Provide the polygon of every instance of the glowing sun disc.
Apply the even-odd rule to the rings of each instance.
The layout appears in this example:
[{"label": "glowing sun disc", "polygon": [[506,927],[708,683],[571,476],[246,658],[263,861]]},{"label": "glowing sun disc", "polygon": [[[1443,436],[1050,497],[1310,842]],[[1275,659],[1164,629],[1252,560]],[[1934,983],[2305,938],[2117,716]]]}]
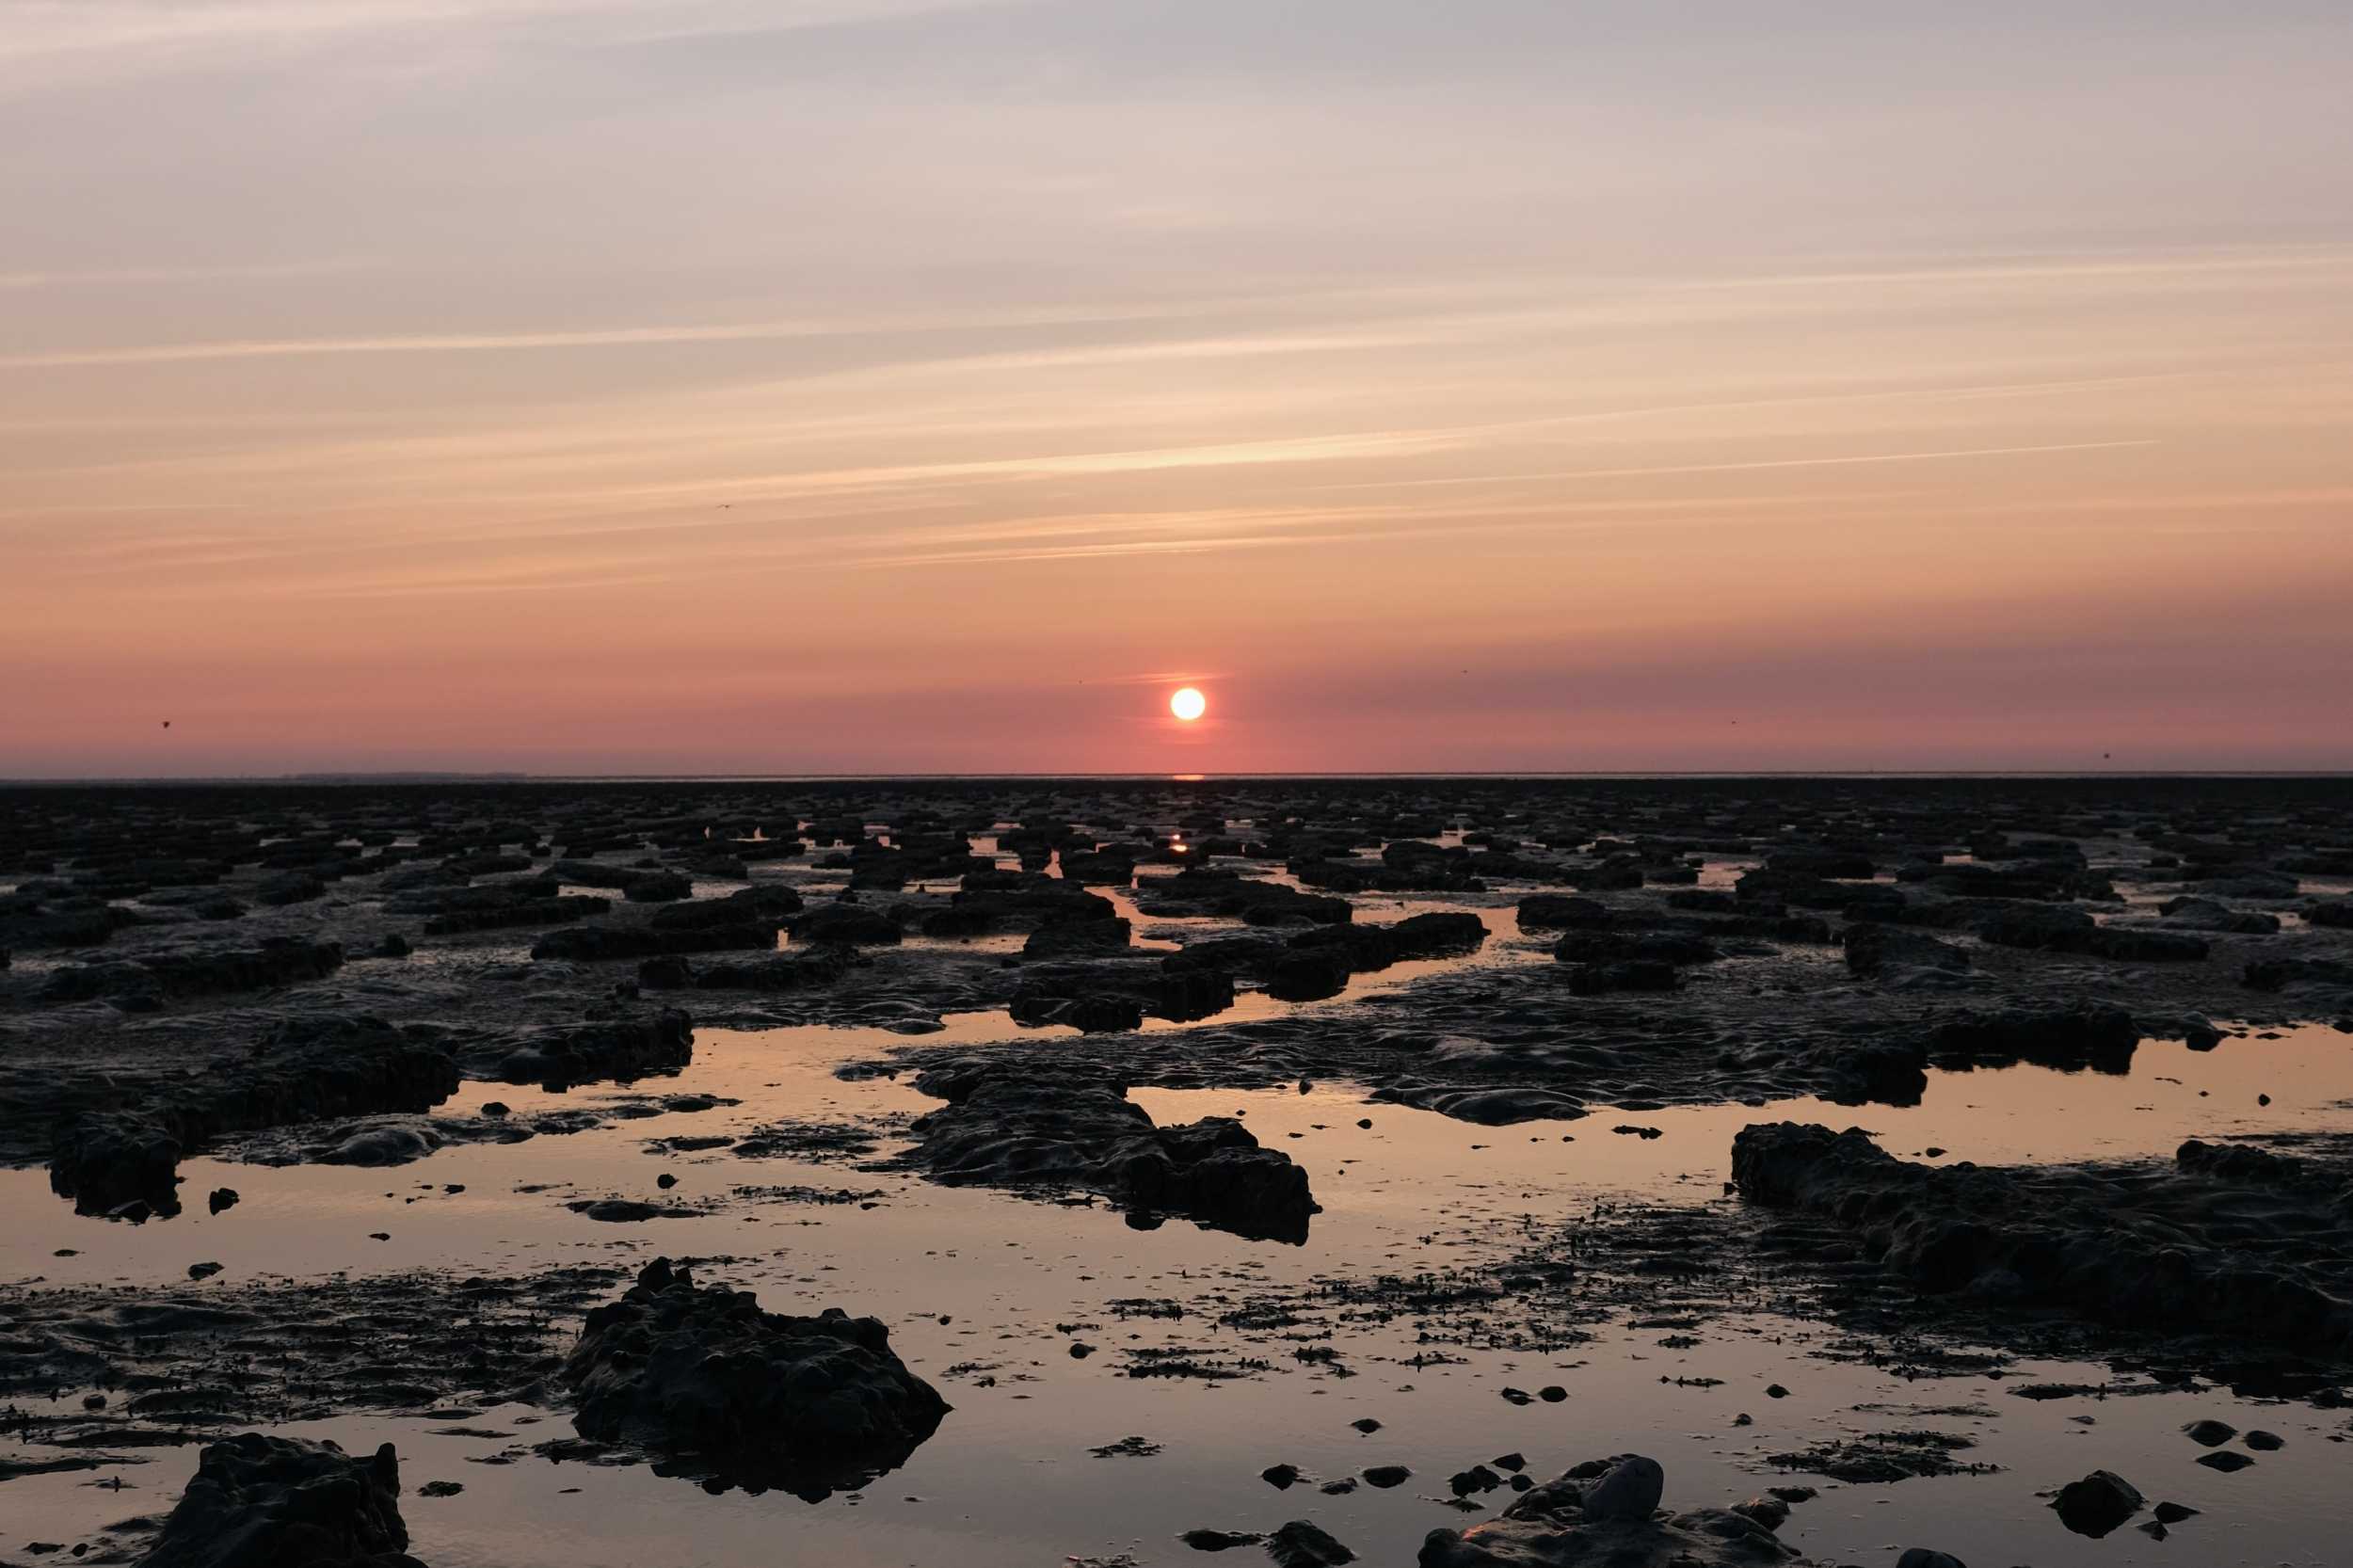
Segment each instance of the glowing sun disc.
[{"label": "glowing sun disc", "polygon": [[1178,720],[1189,723],[1198,720],[1206,712],[1207,703],[1205,696],[1196,688],[1185,687],[1173,694],[1169,700],[1170,711]]}]

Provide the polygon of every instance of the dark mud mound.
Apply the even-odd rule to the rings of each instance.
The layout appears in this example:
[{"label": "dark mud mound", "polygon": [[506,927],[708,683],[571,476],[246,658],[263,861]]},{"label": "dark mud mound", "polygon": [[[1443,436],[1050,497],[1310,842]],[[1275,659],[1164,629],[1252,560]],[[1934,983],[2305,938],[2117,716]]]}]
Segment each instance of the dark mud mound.
[{"label": "dark mud mound", "polygon": [[[1235,994],[1233,976],[1221,968],[1178,965],[1159,959],[1121,959],[1084,963],[1026,965],[1010,1006],[1013,1021],[1025,1027],[1060,1024],[1092,1032],[1134,1031],[1147,1016],[1183,1021],[1207,1017],[1232,1006]],[[1048,932],[1071,927],[1046,927]]]},{"label": "dark mud mound", "polygon": [[897,1467],[936,1431],[951,1407],[890,1351],[887,1326],[871,1318],[853,1319],[835,1307],[812,1319],[764,1312],[750,1293],[694,1285],[686,1268],[659,1258],[648,1264],[622,1298],[592,1310],[561,1375],[580,1397],[574,1424],[586,1439],[640,1446],[712,1477],[753,1489],[778,1487],[816,1499]]},{"label": "dark mud mound", "polygon": [[64,966],[52,971],[40,994],[47,1002],[74,1002],[107,997],[129,1010],[160,1005],[163,1000],[286,986],[324,978],[343,967],[345,952],[340,943],[272,938],[254,948],[160,953],[136,961]]},{"label": "dark mud mound", "polygon": [[1927,1031],[1924,1045],[1928,1061],[1947,1067],[2003,1066],[2024,1062],[2057,1068],[2082,1068],[2119,1073],[2126,1072],[2143,1033],[2129,1012],[2116,1005],[2080,1000],[2059,1005],[2020,1006],[1986,1012],[1965,1010],[1939,1020]]},{"label": "dark mud mound", "polygon": [[423,1111],[456,1093],[458,1064],[429,1034],[410,1034],[371,1016],[285,1019],[248,1052],[216,1058],[201,1074],[114,1083],[95,1080],[81,1087],[90,1109],[71,1112],[52,1132],[52,1190],[73,1199],[79,1211],[136,1219],[177,1213],[177,1160],[231,1133],[359,1113]]},{"label": "dark mud mound", "polygon": [[1047,1066],[986,1062],[938,1066],[918,1077],[917,1088],[950,1101],[948,1108],[918,1119],[910,1128],[919,1141],[901,1162],[946,1183],[1096,1192],[1128,1208],[1141,1224],[1169,1214],[1254,1239],[1304,1242],[1315,1205],[1305,1172],[1278,1151],[1263,1148],[1240,1122],[1220,1116],[1171,1128],[1158,1128],[1119,1083]]},{"label": "dark mud mound", "polygon": [[409,1540],[396,1502],[400,1490],[397,1458],[389,1443],[365,1459],[349,1457],[335,1446],[249,1432],[205,1448],[197,1471],[140,1568],[423,1568],[405,1549]]},{"label": "dark mud mound", "polygon": [[630,1081],[642,1077],[676,1072],[692,1063],[693,1020],[682,1009],[665,1008],[577,1024],[546,1026],[513,1036],[494,1036],[466,1051],[461,1061],[469,1077],[512,1083],[535,1083],[558,1088],[605,1080]]},{"label": "dark mud mound", "polygon": [[2282,1182],[2273,1162],[2228,1161],[2193,1141],[2171,1167],[1938,1168],[1898,1160],[1856,1128],[1838,1133],[1818,1125],[1780,1123],[1749,1127],[1734,1141],[1734,1183],[1752,1203],[1821,1216],[1853,1235],[1865,1254],[1921,1291],[2019,1307],[2061,1308],[2106,1324],[2163,1335],[2213,1334],[2237,1342],[2335,1357],[2353,1352],[2353,1224],[2342,1197],[2353,1162],[2338,1165],[2329,1180],[2304,1161],[2296,1182]]},{"label": "dark mud mound", "polygon": [[1417,1560],[1421,1568],[1757,1568],[1803,1562],[1797,1549],[1780,1541],[1763,1519],[1734,1510],[1705,1509],[1661,1517],[1664,1475],[1657,1463],[1638,1455],[1617,1461],[1591,1461],[1519,1496],[1497,1518],[1460,1532],[1437,1528],[1426,1538]]}]

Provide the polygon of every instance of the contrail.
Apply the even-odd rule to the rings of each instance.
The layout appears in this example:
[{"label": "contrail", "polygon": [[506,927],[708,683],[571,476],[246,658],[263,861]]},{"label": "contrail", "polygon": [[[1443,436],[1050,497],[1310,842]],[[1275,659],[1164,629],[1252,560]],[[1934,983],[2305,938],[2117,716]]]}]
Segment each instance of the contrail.
[{"label": "contrail", "polygon": [[1589,478],[1641,476],[1904,462],[2032,454],[2139,448],[2162,444],[2154,439],[2135,440],[1752,461],[1727,463],[1599,469],[1513,474],[1445,477],[1409,480],[1353,482],[1341,485],[1302,487],[1305,488],[1382,488],[1511,483]]}]

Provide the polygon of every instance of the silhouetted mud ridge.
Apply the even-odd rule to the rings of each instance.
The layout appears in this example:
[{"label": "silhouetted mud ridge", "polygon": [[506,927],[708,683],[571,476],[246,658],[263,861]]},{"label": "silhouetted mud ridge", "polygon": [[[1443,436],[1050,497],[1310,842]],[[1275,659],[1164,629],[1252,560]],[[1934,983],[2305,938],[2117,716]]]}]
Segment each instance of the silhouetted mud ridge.
[{"label": "silhouetted mud ridge", "polygon": [[1125,1084],[1047,1066],[993,1062],[936,1065],[917,1076],[916,1087],[950,1102],[946,1108],[919,1118],[909,1128],[918,1142],[897,1161],[943,1182],[1096,1192],[1127,1208],[1137,1224],[1147,1224],[1173,1214],[1251,1238],[1304,1242],[1315,1205],[1305,1172],[1279,1151],[1264,1148],[1239,1121],[1222,1116],[1163,1128],[1126,1095]]},{"label": "silhouetted mud ridge", "polygon": [[1892,1157],[1858,1130],[1779,1122],[1747,1128],[1735,1142],[1733,1177],[1742,1195],[1759,1204],[1819,1215],[1849,1230],[1881,1267],[1931,1296],[1958,1295],[2026,1308],[2059,1308],[2124,1329],[2160,1335],[2205,1334],[2342,1360],[2353,1353],[2353,1210],[2345,1195],[2353,1160],[2340,1150],[2325,1169],[2310,1156],[2292,1165],[2192,1141],[2170,1165],[1990,1168],[1913,1164]]},{"label": "silhouetted mud ridge", "polygon": [[[134,1220],[177,1213],[178,1161],[232,1134],[374,1113],[424,1112],[455,1093],[462,1076],[555,1086],[677,1071],[692,1059],[692,1024],[681,1011],[664,1010],[486,1036],[420,1028],[404,1031],[369,1016],[288,1019],[273,1028],[246,1053],[216,1057],[199,1074],[158,1073],[81,1082],[47,1099],[66,1102],[50,1138],[52,1188],[84,1211]],[[394,1133],[378,1128],[374,1150],[355,1149],[340,1163],[401,1163]],[[346,1150],[345,1138],[320,1143],[322,1154]],[[513,1141],[488,1128],[481,1138]],[[405,1157],[431,1151],[427,1142]]]}]

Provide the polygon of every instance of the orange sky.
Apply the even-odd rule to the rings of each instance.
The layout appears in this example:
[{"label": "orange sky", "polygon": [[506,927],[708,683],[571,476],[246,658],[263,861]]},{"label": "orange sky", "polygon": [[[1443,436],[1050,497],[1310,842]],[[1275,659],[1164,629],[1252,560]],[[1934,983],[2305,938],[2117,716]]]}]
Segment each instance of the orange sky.
[{"label": "orange sky", "polygon": [[[2330,6],[1997,4],[1957,20],[1928,5],[1406,5],[957,4],[921,0],[251,0],[27,4],[0,44],[0,776],[423,768],[625,772],[2353,767],[2353,24]],[[1164,708],[1182,680],[1209,692],[1210,718],[1187,730]]]}]

